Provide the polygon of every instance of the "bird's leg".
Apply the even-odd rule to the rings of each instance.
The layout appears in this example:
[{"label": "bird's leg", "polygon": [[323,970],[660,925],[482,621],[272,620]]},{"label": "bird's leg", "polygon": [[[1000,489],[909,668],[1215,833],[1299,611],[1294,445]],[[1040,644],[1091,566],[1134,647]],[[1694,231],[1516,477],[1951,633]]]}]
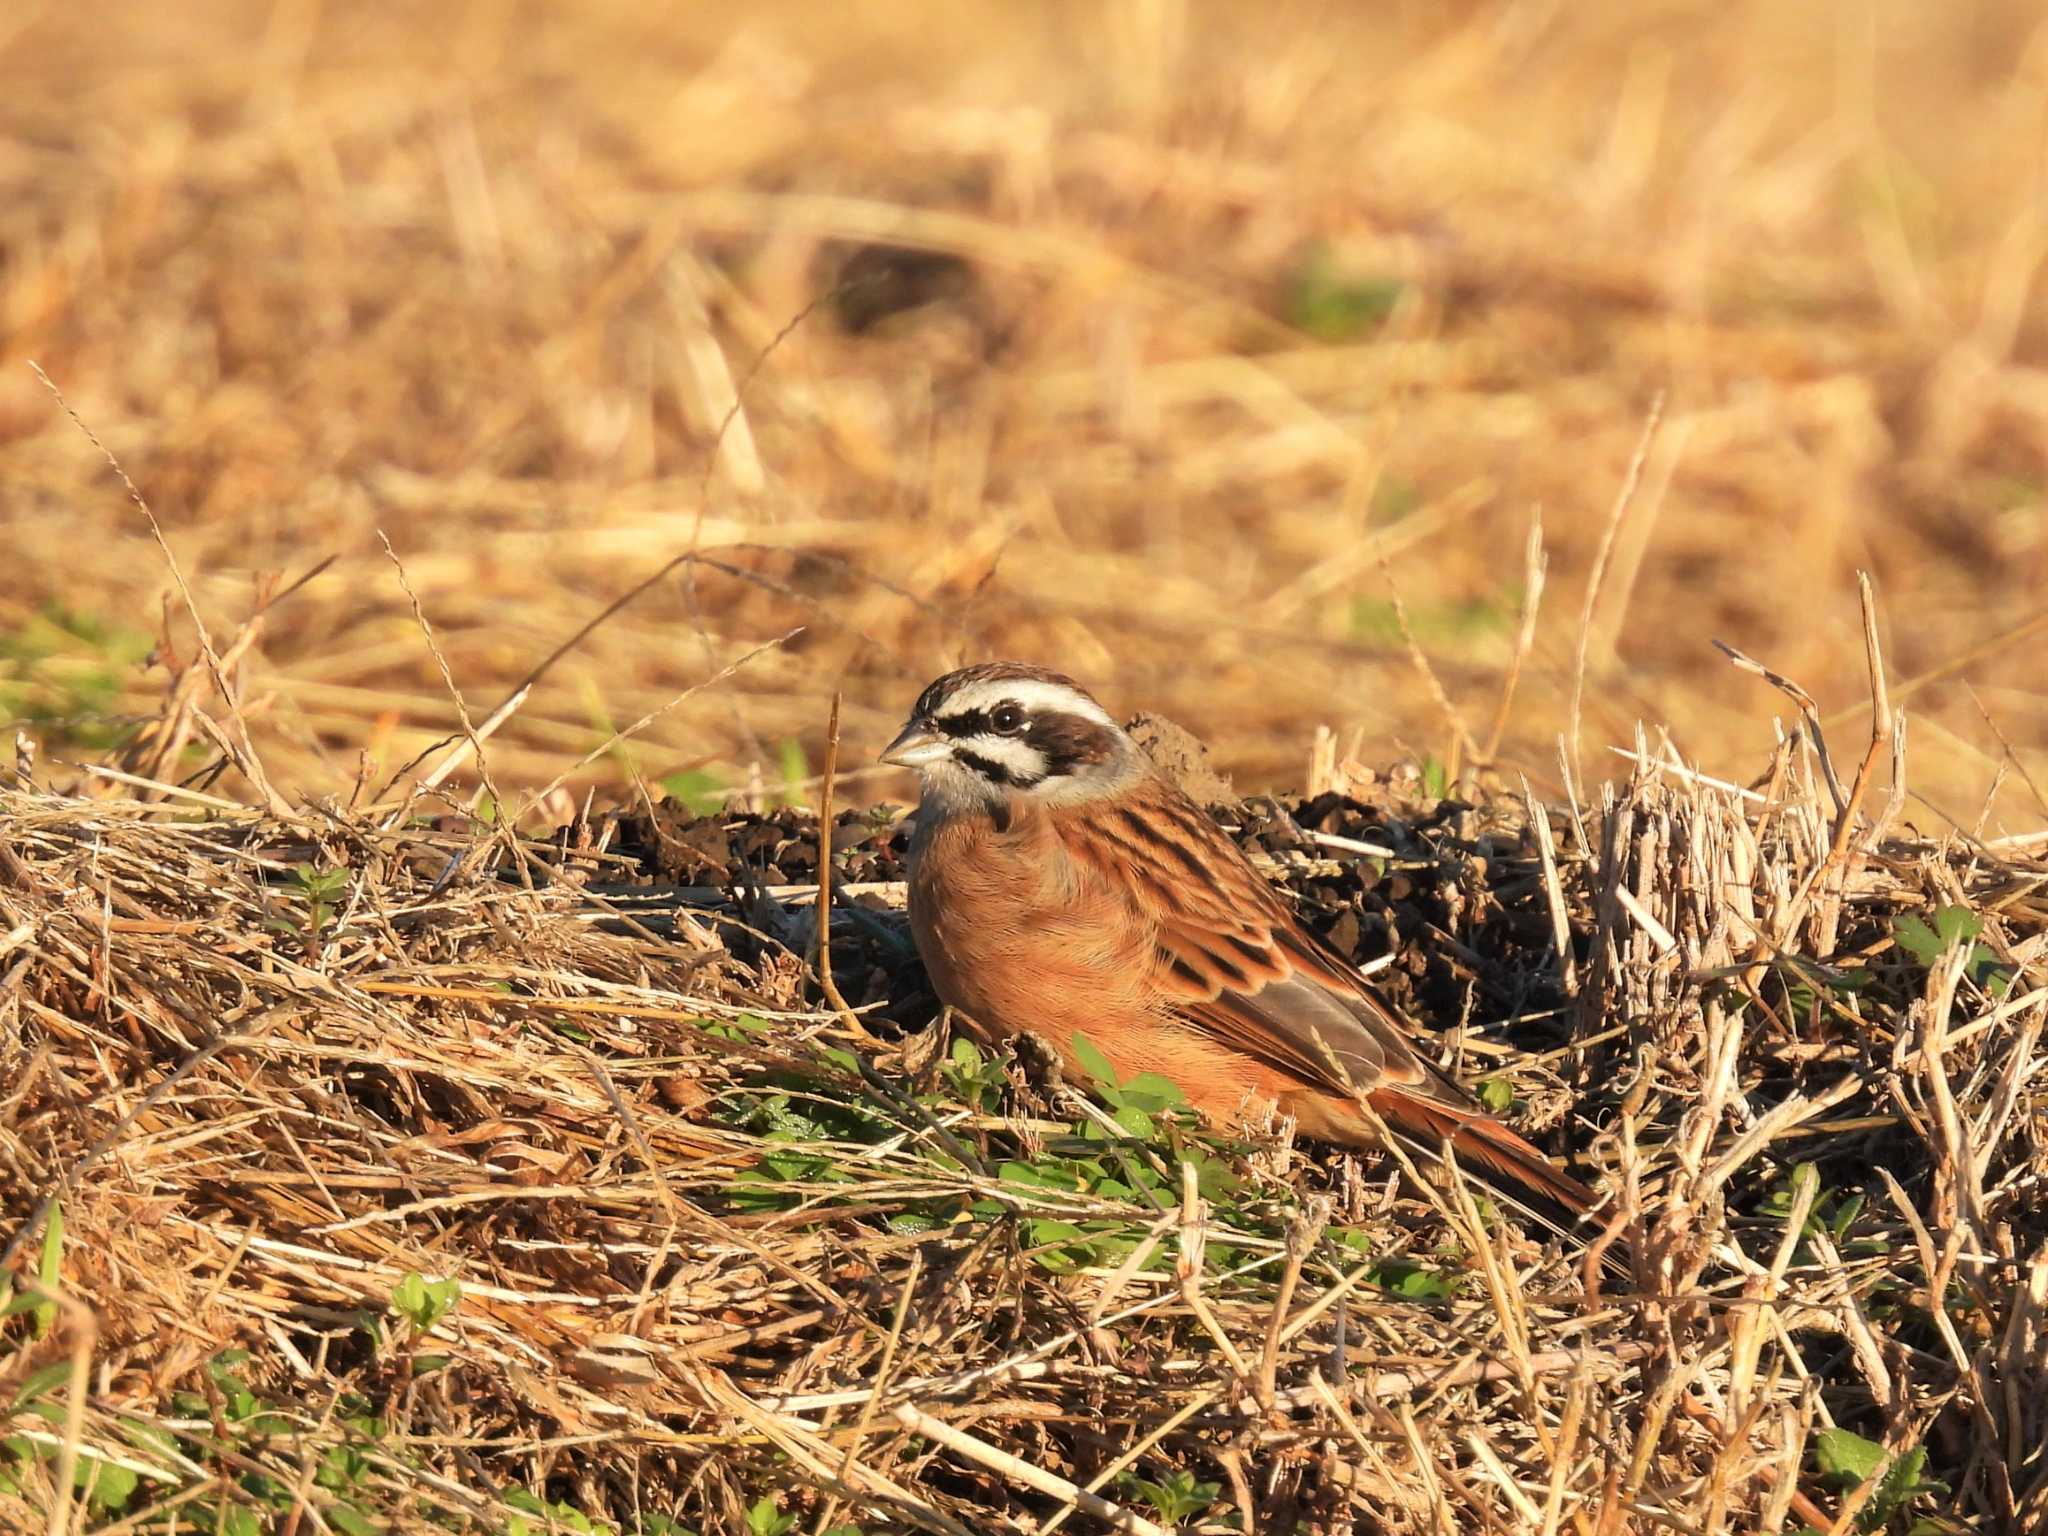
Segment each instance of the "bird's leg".
[{"label": "bird's leg", "polygon": [[1050,1041],[1035,1031],[1022,1030],[1012,1040],[1016,1057],[1025,1074],[1028,1084],[1049,1095],[1066,1084],[1062,1058]]},{"label": "bird's leg", "polygon": [[944,1005],[938,1020],[938,1032],[943,1038],[952,1028],[957,1027],[985,1050],[994,1051],[1000,1043],[994,1034],[969,1015],[949,1005]]}]

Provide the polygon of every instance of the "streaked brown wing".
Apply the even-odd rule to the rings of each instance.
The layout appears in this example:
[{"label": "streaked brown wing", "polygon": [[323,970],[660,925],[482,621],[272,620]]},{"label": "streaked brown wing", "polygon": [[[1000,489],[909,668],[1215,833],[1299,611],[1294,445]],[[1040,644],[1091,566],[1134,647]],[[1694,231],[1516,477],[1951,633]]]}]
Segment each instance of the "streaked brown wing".
[{"label": "streaked brown wing", "polygon": [[1162,781],[1153,781],[1115,810],[1068,824],[1068,846],[1101,877],[1117,884],[1154,929],[1155,983],[1183,1014],[1223,1043],[1316,1089],[1341,1096],[1389,1088],[1464,1110],[1470,1098],[1418,1054],[1401,1023],[1351,966],[1293,917],[1254,868],[1198,807]]}]

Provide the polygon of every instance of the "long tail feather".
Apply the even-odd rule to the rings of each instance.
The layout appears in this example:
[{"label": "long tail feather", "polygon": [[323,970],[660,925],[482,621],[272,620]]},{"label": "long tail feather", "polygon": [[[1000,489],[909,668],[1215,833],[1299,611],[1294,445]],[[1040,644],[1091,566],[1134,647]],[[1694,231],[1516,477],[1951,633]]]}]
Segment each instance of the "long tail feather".
[{"label": "long tail feather", "polygon": [[1503,1124],[1482,1113],[1467,1113],[1443,1104],[1383,1089],[1367,1098],[1391,1128],[1413,1139],[1430,1158],[1447,1138],[1456,1153],[1488,1172],[1543,1200],[1551,1201],[1575,1217],[1591,1209],[1597,1198],[1592,1190],[1553,1163],[1545,1154]]}]

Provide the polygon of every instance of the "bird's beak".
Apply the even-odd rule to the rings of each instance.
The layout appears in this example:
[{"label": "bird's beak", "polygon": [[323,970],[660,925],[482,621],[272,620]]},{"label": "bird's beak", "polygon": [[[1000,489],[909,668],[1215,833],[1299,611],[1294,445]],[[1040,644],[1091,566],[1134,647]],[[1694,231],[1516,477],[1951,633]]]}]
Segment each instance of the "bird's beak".
[{"label": "bird's beak", "polygon": [[949,755],[950,743],[941,735],[917,720],[912,720],[880,755],[879,762],[911,768],[919,768]]}]

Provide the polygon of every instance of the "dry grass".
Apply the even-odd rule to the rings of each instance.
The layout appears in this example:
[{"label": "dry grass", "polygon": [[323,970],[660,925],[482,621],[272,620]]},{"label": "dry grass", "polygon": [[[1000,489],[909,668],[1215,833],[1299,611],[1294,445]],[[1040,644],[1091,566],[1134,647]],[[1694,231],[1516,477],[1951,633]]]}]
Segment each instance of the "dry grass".
[{"label": "dry grass", "polygon": [[[845,681],[849,752],[873,748],[920,683],[962,655],[1044,657],[1200,731],[1250,783],[1292,784],[1307,722],[1448,761],[1455,737],[1393,632],[1389,576],[1459,712],[1484,720],[1514,635],[1530,515],[1542,511],[1553,579],[1499,756],[1549,791],[1586,581],[1651,397],[1668,405],[1592,615],[1589,741],[1659,720],[1708,772],[1749,762],[1760,695],[1707,647],[1716,636],[1799,673],[1830,712],[1859,697],[1852,573],[1876,573],[1916,737],[1917,821],[1973,820],[2007,746],[2048,782],[2040,675],[2048,407],[2039,164],[2048,40],[2033,6],[1485,7],[1405,16],[1130,4],[890,10],[757,6],[743,29],[602,3],[542,14],[491,2],[429,27],[407,7],[31,8],[0,31],[10,86],[0,117],[0,508],[14,557],[0,574],[0,702],[68,749],[148,711],[164,564],[132,505],[23,365],[39,359],[148,493],[217,628],[246,619],[262,575],[334,563],[268,617],[247,661],[252,720],[279,781],[301,794],[346,786],[367,751],[387,773],[456,722],[377,535],[388,533],[480,714],[610,600],[693,547],[753,574],[665,579],[551,671],[496,739],[506,781],[532,784],[739,653],[802,622],[802,640],[656,723],[630,758],[655,774],[698,765],[735,784],[793,740],[817,763],[823,694]],[[878,239],[960,259],[929,305],[849,334],[838,312],[883,305],[889,285],[811,309],[849,248]],[[1993,813],[2025,825],[2040,809],[2011,773]]]},{"label": "dry grass", "polygon": [[[2048,1106],[2040,1076],[2048,987],[2045,840],[1929,842],[1891,827],[1904,795],[1881,796],[1885,733],[1845,785],[1807,732],[1784,742],[1759,792],[1714,787],[1642,742],[1631,779],[1532,823],[1513,801],[1454,818],[1403,878],[1453,894],[1441,946],[1498,970],[1501,927],[1534,930],[1540,975],[1512,1040],[1480,1014],[1445,1049],[1479,1058],[1602,1177],[1612,1200],[1584,1231],[1540,1249],[1486,1213],[1462,1180],[1397,1193],[1390,1170],[1213,1140],[1130,1084],[1089,1097],[823,1007],[799,957],[815,942],[810,908],[755,896],[736,914],[606,915],[621,865],[603,821],[535,843],[329,807],[274,817],[182,793],[151,799],[0,790],[0,952],[12,1313],[0,1510],[15,1529],[342,1530],[589,1530],[1118,1530],[1603,1532],[1900,1529],[1938,1504],[1954,1531],[2024,1532],[2048,1520]],[[867,911],[861,950],[904,942],[884,910]]]},{"label": "dry grass", "polygon": [[[0,1332],[0,1527],[12,1530],[540,1531],[1148,1530],[1183,1502],[1209,1530],[1580,1533],[2048,1527],[2048,1056],[2048,722],[2040,687],[2048,421],[2041,186],[2048,37],[2035,8],[1483,6],[1401,16],[1126,4],[830,14],[771,4],[740,30],[603,3],[540,14],[487,2],[453,15],[282,2],[0,18],[0,714],[24,730],[0,803],[0,1236],[17,1295]],[[581,793],[689,772],[692,794],[767,793],[819,762],[830,692],[843,686],[849,763],[942,665],[995,652],[1046,658],[1201,731],[1242,786],[1359,787],[1356,762],[1434,758],[1474,805],[1402,870],[1453,916],[1423,935],[1486,995],[1445,1047],[1515,1090],[1518,1117],[1613,1191],[1600,1221],[1539,1246],[1446,1188],[1130,1110],[821,1006],[806,905],[754,896],[717,914],[607,910],[620,864]],[[34,357],[133,480],[156,526],[26,366]],[[901,932],[874,913],[851,956],[901,954]],[[930,303],[853,326],[920,282]]]}]

